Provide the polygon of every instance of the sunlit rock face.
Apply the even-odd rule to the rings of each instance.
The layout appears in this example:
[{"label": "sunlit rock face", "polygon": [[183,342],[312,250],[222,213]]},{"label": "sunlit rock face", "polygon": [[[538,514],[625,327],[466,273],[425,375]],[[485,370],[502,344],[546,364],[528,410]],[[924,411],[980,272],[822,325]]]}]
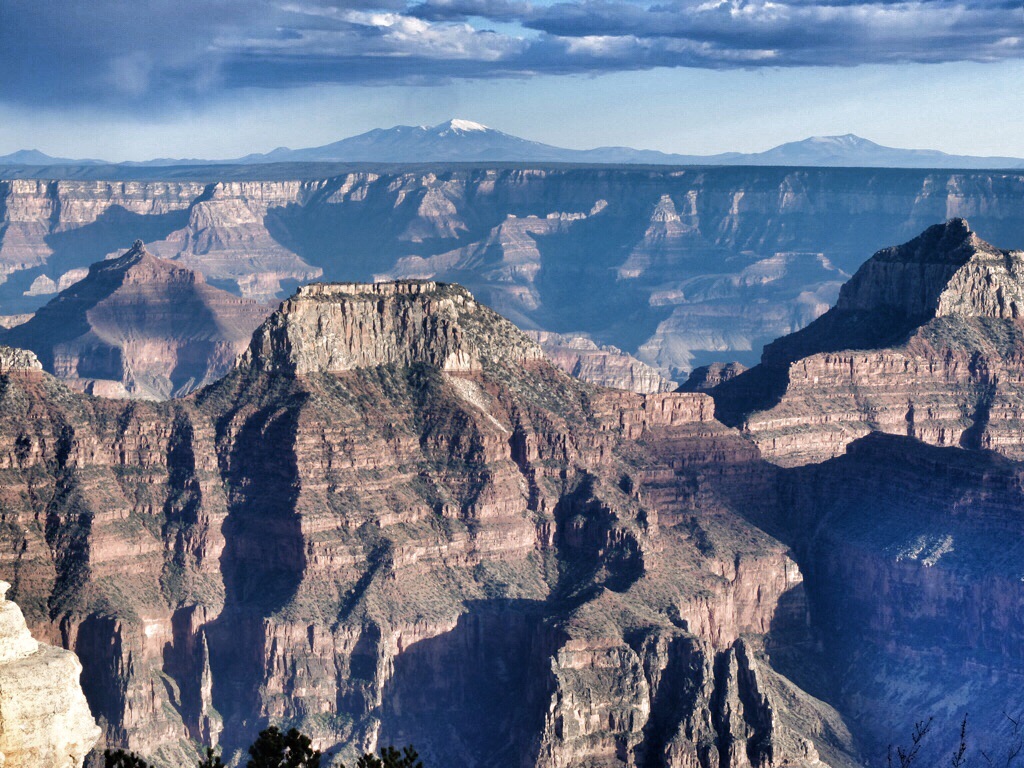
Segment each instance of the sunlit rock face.
[{"label": "sunlit rock face", "polygon": [[0,580],[0,764],[5,768],[81,768],[85,757],[100,736],[100,730],[91,715],[79,683],[82,668],[75,654],[37,641],[31,635],[18,605],[5,598],[11,585]]},{"label": "sunlit rock face", "polygon": [[561,369],[582,380],[596,385],[646,394],[672,391],[677,387],[676,383],[664,377],[654,368],[612,345],[599,345],[586,336],[557,334],[544,331],[532,331],[527,334],[539,343],[546,356]]},{"label": "sunlit rock face", "polygon": [[769,459],[785,466],[821,461],[842,454],[849,442],[874,431],[905,435],[936,445],[989,448],[1013,457],[1024,457],[1024,326],[1019,318],[1024,307],[1024,252],[1000,250],[983,241],[961,219],[930,228],[907,244],[877,252],[842,289],[835,308],[804,330],[766,346],[762,365],[714,389],[720,415],[729,423],[741,425]]},{"label": "sunlit rock face", "polygon": [[39,370],[11,370],[0,388],[0,458],[4,520],[0,572],[15,583],[36,633],[74,648],[84,660],[83,689],[109,743],[126,745],[167,766],[194,761],[198,744],[219,743],[232,755],[267,721],[297,724],[336,760],[385,743],[413,743],[436,764],[744,766],[774,763],[854,765],[853,737],[836,711],[773,670],[767,638],[782,626],[807,627],[802,575],[783,544],[747,522],[743,514],[772,507],[775,471],[746,439],[714,420],[712,398],[700,393],[641,394],[597,388],[569,377],[546,360],[537,345],[459,286],[416,281],[374,285],[313,285],[299,292],[261,326],[232,374],[186,401],[128,404],[76,395]]}]

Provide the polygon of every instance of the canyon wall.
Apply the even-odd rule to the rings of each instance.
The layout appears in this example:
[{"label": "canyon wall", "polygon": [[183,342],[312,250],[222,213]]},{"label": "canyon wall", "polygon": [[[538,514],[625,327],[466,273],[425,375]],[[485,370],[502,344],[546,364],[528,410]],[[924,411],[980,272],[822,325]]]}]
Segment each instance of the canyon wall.
[{"label": "canyon wall", "polygon": [[593,388],[552,367],[536,344],[459,287],[425,281],[371,285],[312,285],[301,290],[262,325],[233,373],[190,398],[166,403],[121,402],[78,395],[12,351],[0,389],[0,566],[37,635],[75,650],[83,660],[82,687],[108,742],[138,750],[160,765],[186,764],[200,744],[221,744],[229,755],[244,747],[266,722],[295,724],[336,760],[383,743],[412,741],[433,764],[759,766],[769,763],[855,765],[856,745],[840,714],[774,670],[767,654],[769,637],[782,626],[807,626],[802,574],[784,546],[742,516],[773,505],[775,468],[759,460],[755,446],[714,419],[712,399],[703,393],[638,394]]},{"label": "canyon wall", "polygon": [[57,290],[82,277],[91,263],[127,250],[135,239],[144,239],[152,253],[203,273],[211,284],[260,301],[283,298],[311,279],[370,280],[376,276],[452,280],[465,284],[484,302],[524,328],[590,336],[597,344],[612,344],[680,382],[693,367],[723,359],[755,363],[762,345],[806,325],[832,305],[840,284],[874,251],[954,216],[968,216],[985,237],[1006,247],[1024,247],[1024,216],[1018,203],[1024,188],[1024,174],[903,170],[755,168],[646,169],[638,168],[525,168],[404,170],[392,167],[309,180],[181,181],[0,180],[0,311],[9,315],[33,311]]},{"label": "canyon wall", "polygon": [[[804,572],[817,641],[822,643],[832,673],[818,680],[834,691],[828,700],[863,728],[868,753],[883,755],[887,744],[907,744],[915,722],[936,718],[921,761],[932,765],[947,761],[957,746],[959,718],[968,715],[969,749],[976,760],[979,749],[1002,759],[1020,735],[1012,723],[1019,715],[1024,667],[1024,590],[1020,589],[1024,553],[1021,548],[1024,465],[987,451],[932,447],[912,438],[875,433],[851,444],[841,458],[785,472],[778,520]],[[798,661],[773,659],[780,668],[793,675]]]}]

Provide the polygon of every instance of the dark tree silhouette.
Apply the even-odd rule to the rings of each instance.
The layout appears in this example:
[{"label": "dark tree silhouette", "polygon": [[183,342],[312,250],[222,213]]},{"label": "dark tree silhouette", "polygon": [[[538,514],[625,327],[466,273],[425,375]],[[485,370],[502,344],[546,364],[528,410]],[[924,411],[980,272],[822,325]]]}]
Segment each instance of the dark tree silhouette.
[{"label": "dark tree silhouette", "polygon": [[120,749],[112,750],[108,749],[104,751],[104,768],[150,768],[149,764],[143,759],[134,753]]},{"label": "dark tree silhouette", "polygon": [[198,768],[226,768],[225,764],[222,761],[220,756],[216,754],[214,749],[208,747],[206,750],[206,757],[199,763]]},{"label": "dark tree silhouette", "polygon": [[370,753],[365,753],[357,759],[356,768],[423,768],[423,764],[419,759],[418,753],[410,744],[400,751],[392,746],[381,748],[379,758]]},{"label": "dark tree silhouette", "polygon": [[256,740],[248,750],[251,758],[247,764],[247,768],[320,768],[321,752],[312,749],[310,739],[293,728],[284,734],[275,726],[271,726],[260,732]]}]

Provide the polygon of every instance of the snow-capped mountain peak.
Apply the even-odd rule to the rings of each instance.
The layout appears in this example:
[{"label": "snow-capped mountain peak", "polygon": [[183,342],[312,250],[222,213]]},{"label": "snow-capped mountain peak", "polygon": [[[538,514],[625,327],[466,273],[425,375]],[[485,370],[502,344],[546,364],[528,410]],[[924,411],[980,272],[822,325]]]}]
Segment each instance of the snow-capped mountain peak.
[{"label": "snow-capped mountain peak", "polygon": [[460,133],[479,132],[485,132],[490,130],[487,126],[468,120],[454,118],[433,128],[443,136],[450,132]]}]

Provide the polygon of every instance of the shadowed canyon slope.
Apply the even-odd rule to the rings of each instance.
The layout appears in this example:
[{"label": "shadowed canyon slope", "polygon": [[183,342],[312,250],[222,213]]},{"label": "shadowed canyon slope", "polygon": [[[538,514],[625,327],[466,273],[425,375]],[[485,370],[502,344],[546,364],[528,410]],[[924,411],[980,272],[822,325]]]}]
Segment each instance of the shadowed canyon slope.
[{"label": "shadowed canyon slope", "polygon": [[842,289],[835,307],[805,329],[767,345],[761,365],[713,389],[719,415],[729,423],[742,425],[768,458],[784,466],[821,461],[841,454],[850,442],[875,430],[910,436],[935,445],[990,448],[1020,459],[1024,440],[1024,364],[1024,252],[1000,250],[983,241],[961,218],[933,227],[906,244],[877,252]]},{"label": "shadowed canyon slope", "polygon": [[[301,289],[256,330],[247,351],[227,377],[182,401],[124,403],[76,394],[42,371],[30,353],[7,349],[0,357],[0,565],[36,634],[75,650],[83,658],[83,689],[108,740],[141,750],[162,765],[183,764],[201,742],[238,749],[267,721],[299,725],[336,758],[382,743],[415,743],[434,764],[553,766],[845,766],[883,759],[886,743],[905,740],[914,720],[933,715],[948,723],[964,711],[993,744],[1005,739],[1022,680],[1024,551],[1019,548],[1024,464],[1014,460],[1024,434],[965,405],[968,438],[944,449],[914,401],[914,430],[885,436],[882,406],[836,381],[782,393],[790,454],[775,451],[752,426],[764,373],[772,360],[793,360],[780,371],[846,348],[884,349],[939,324],[926,346],[912,347],[898,377],[883,367],[869,376],[932,402],[932,420],[951,410],[943,398],[973,396],[957,378],[928,389],[914,370],[995,370],[993,404],[1015,367],[1020,254],[993,249],[957,219],[874,256],[844,288],[837,308],[802,332],[770,348],[760,368],[713,367],[688,384],[711,392],[641,394],[595,388],[555,369],[533,341],[457,286],[431,282],[312,284]],[[866,430],[834,430],[850,439],[826,441],[822,430],[871,417]],[[728,404],[742,415],[740,432],[713,418]],[[944,750],[956,733],[949,727],[929,747]],[[930,364],[913,356],[940,349]]]},{"label": "shadowed canyon slope", "polygon": [[251,300],[239,298],[206,284],[202,275],[175,263],[152,257],[139,240],[130,251],[118,258],[95,263],[81,280],[63,291],[26,322],[0,333],[0,342],[34,351],[46,369],[79,389],[108,396],[129,396],[156,399],[183,394],[223,377],[231,368],[237,355],[246,348],[252,332],[268,313],[270,308]]},{"label": "shadowed canyon slope", "polygon": [[[455,280],[523,328],[589,336],[598,344],[611,344],[658,368],[666,378],[682,381],[691,368],[721,359],[755,363],[763,344],[804,326],[832,305],[840,284],[857,269],[866,255],[953,216],[967,216],[989,237],[1007,247],[1024,247],[1024,214],[1019,206],[1024,180],[1020,173],[842,169],[742,168],[656,169],[629,168],[438,168],[414,170],[380,167],[311,180],[251,181],[2,181],[0,185],[0,308],[7,315],[33,310],[84,274],[89,265],[144,239],[152,253],[203,273],[211,284],[263,301],[284,297],[309,279],[370,280],[377,276]],[[302,169],[265,168],[269,179]]]},{"label": "shadowed canyon slope", "polygon": [[334,755],[383,743],[412,741],[436,764],[755,766],[770,763],[852,765],[855,745],[840,715],[774,671],[768,654],[772,632],[807,630],[801,573],[783,545],[744,520],[739,510],[770,512],[774,471],[740,435],[713,421],[711,398],[698,392],[643,395],[592,388],[553,368],[532,341],[456,285],[407,282],[375,285],[315,284],[301,289],[258,329],[234,372],[186,401],[125,403],[75,394],[13,351],[0,390],[3,519],[0,565],[37,633],[76,650],[84,661],[83,688],[108,740],[143,751],[162,764],[184,763],[198,741],[238,748],[268,719],[299,725]]}]

